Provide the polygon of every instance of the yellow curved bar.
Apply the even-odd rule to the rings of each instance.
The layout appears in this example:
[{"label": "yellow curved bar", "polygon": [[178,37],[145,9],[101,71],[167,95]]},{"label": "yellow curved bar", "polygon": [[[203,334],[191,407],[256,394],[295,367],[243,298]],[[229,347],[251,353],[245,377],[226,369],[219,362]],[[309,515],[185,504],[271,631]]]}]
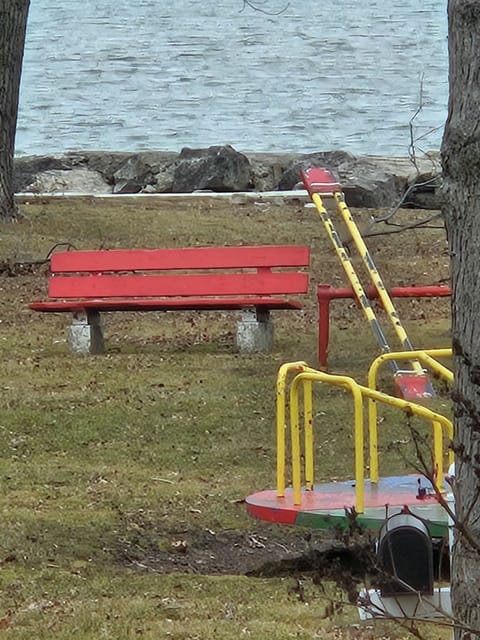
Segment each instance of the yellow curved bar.
[{"label": "yellow curved bar", "polygon": [[294,371],[301,371],[308,367],[307,363],[302,361],[282,364],[277,374],[276,391],[276,431],[277,453],[277,496],[282,498],[285,494],[285,449],[286,407],[285,397],[286,381],[289,372]]},{"label": "yellow curved bar", "polygon": [[[292,467],[292,480],[293,496],[295,506],[301,504],[301,448],[300,441],[299,394],[300,384],[304,385],[304,397],[311,397],[311,388],[309,384],[305,392],[305,381],[313,381],[323,382],[349,390],[354,400],[354,413],[355,429],[354,434],[355,464],[356,509],[359,514],[364,512],[364,463],[363,450],[364,440],[363,417],[363,401],[364,397],[396,407],[406,412],[427,419],[432,425],[434,442],[433,451],[433,462],[434,484],[438,490],[443,472],[443,430],[453,439],[453,425],[446,417],[418,404],[390,396],[381,392],[358,384],[351,377],[334,375],[307,368],[295,376],[290,388],[290,412]],[[305,468],[307,487],[313,488],[313,439],[306,435],[305,440],[305,457],[308,461]],[[308,418],[308,429],[312,426],[310,418]],[[409,352],[409,358],[413,355]]]},{"label": "yellow curved bar", "polygon": [[304,446],[305,458],[305,483],[307,490],[313,490],[314,484],[314,452],[313,417],[312,384],[311,379],[304,379],[303,384],[304,410],[304,432],[305,442]]},{"label": "yellow curved bar", "polygon": [[[323,382],[349,389],[354,399],[354,440],[355,462],[355,478],[356,510],[359,514],[364,512],[364,464],[363,451],[364,437],[363,414],[363,402],[361,388],[351,377],[334,375],[309,369],[296,375],[290,387],[290,421],[292,444],[292,480],[293,496],[295,505],[301,504],[301,460],[298,391],[300,384],[307,380]],[[313,465],[313,448],[311,452],[305,452],[306,458],[311,455]]]},{"label": "yellow curved bar", "polygon": [[[453,372],[445,366],[438,362],[435,358],[448,357],[452,355],[452,348],[441,348],[439,349],[434,349],[394,352],[380,355],[374,360],[370,366],[368,374],[367,384],[370,389],[376,390],[378,370],[382,364],[391,360],[410,360],[414,358],[419,361],[438,375],[449,382],[453,382]],[[370,471],[370,478],[372,482],[377,483],[379,479],[378,447],[377,410],[376,401],[369,397],[368,402],[368,420]],[[453,462],[453,451],[449,456],[449,460]],[[453,432],[451,438],[453,440]]]},{"label": "yellow curved bar", "polygon": [[442,425],[437,421],[433,421],[432,425],[434,433],[433,467],[433,472],[435,485],[439,490],[442,479],[443,469],[443,458]]},{"label": "yellow curved bar", "polygon": [[[438,469],[436,475],[438,481],[443,473],[443,429],[452,441],[453,437],[453,425],[446,417],[431,410],[421,405],[407,401],[401,398],[396,398],[375,390],[365,387],[360,387],[363,395],[371,400],[378,401],[391,406],[395,406],[408,413],[422,417],[430,421],[433,425],[434,439],[434,470]],[[373,481],[371,467],[371,482],[378,482],[378,463],[376,469],[377,476]],[[441,428],[435,428],[435,424],[439,424]],[[451,457],[451,453],[449,453],[449,460]]]}]

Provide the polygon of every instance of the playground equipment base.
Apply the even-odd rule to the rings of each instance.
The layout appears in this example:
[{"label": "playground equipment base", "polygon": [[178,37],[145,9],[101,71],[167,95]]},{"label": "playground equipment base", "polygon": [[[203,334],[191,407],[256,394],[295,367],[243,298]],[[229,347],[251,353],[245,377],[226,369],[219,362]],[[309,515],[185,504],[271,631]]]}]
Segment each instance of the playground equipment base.
[{"label": "playground equipment base", "polygon": [[302,490],[300,505],[294,505],[292,489],[286,489],[284,497],[278,497],[275,489],[262,491],[248,496],[246,500],[246,508],[250,516],[274,523],[307,527],[315,529],[324,529],[337,526],[346,527],[354,520],[360,525],[373,530],[379,530],[386,518],[406,507],[414,514],[424,519],[432,537],[443,537],[448,534],[447,515],[435,496],[421,488],[425,481],[418,475],[407,475],[382,478],[375,484],[366,479],[364,486],[365,496],[365,508],[362,514],[355,514],[355,484],[353,480],[316,484],[313,490]]}]

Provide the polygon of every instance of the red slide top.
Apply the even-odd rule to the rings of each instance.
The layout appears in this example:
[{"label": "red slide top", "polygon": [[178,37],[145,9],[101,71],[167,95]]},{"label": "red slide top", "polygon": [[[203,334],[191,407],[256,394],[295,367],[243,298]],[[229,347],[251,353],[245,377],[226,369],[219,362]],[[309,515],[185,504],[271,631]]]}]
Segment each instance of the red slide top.
[{"label": "red slide top", "polygon": [[314,193],[325,194],[329,194],[342,191],[340,184],[335,179],[329,170],[317,167],[312,167],[301,172],[302,182],[311,197]]}]

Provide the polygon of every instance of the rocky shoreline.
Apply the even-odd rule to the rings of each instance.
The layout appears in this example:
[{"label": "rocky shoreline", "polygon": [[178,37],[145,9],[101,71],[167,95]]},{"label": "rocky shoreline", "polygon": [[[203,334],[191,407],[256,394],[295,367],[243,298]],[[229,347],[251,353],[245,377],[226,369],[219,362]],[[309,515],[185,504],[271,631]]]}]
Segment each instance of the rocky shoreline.
[{"label": "rocky shoreline", "polygon": [[299,190],[299,196],[303,188],[299,182],[301,169],[313,165],[329,168],[341,183],[348,203],[351,207],[389,207],[401,201],[404,206],[437,210],[441,205],[441,168],[439,154],[433,152],[417,158],[403,158],[372,156],[358,156],[339,150],[306,154],[284,153],[242,153],[226,145],[197,149],[184,148],[179,152],[152,152],[128,153],[101,151],[76,152],[47,156],[28,156],[16,158],[14,164],[14,188],[16,194],[44,194],[85,195],[160,194],[277,192]]}]

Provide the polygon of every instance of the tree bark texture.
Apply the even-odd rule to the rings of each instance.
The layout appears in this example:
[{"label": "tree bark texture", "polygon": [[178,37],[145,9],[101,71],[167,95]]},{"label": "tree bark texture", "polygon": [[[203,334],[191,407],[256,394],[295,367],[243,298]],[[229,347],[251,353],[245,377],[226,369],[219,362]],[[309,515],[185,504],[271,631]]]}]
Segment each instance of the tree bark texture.
[{"label": "tree bark texture", "polygon": [[452,598],[455,621],[466,628],[456,628],[455,640],[472,640],[480,637],[480,364],[480,54],[480,0],[448,0],[449,39],[449,110],[442,146],[445,198],[445,216],[451,257],[452,293],[452,326],[455,380],[453,392],[456,466],[455,489],[457,519],[464,532],[457,528],[452,571]]},{"label": "tree bark texture", "polygon": [[15,137],[17,122],[20,84],[26,29],[30,0],[0,0],[0,219],[14,218],[16,213],[13,189],[13,164]]}]

